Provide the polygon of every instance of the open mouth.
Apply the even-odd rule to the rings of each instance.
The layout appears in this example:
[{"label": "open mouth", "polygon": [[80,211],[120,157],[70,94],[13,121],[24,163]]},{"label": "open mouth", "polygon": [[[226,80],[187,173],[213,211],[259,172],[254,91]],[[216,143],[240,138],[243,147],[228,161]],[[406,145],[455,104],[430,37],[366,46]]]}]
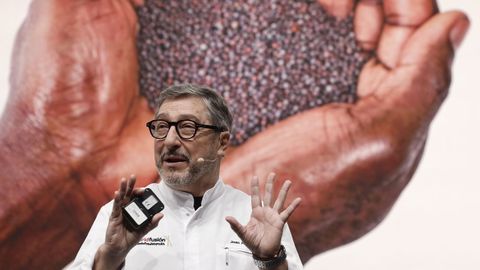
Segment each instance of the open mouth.
[{"label": "open mouth", "polygon": [[186,157],[182,156],[167,156],[163,158],[163,162],[165,163],[174,165],[175,164],[188,163],[188,159]]}]

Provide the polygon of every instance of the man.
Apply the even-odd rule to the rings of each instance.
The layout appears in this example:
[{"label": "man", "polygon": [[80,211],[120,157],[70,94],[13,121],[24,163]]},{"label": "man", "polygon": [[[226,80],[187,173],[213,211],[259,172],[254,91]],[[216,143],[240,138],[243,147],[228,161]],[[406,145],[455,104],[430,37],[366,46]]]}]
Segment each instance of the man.
[{"label": "man", "polygon": [[[152,157],[153,151],[143,124],[151,119],[152,112],[138,90],[138,60],[136,46],[137,19],[135,10],[142,1],[136,0],[63,1],[57,0],[33,0],[27,17],[18,33],[13,52],[8,103],[0,121],[0,170],[1,194],[0,211],[0,254],[3,269],[60,269],[71,261],[83,240],[100,206],[107,202],[118,185],[118,179],[135,171],[142,186],[152,183],[158,177]],[[296,179],[290,193],[304,199],[289,222],[300,255],[305,262],[315,255],[357,239],[377,226],[387,214],[411,178],[422,155],[430,124],[448,92],[451,64],[456,50],[468,28],[469,21],[462,12],[438,12],[435,0],[407,1],[393,0],[375,1],[331,0],[318,0],[333,11],[340,7],[344,14],[354,13],[356,39],[375,55],[362,69],[357,87],[358,101],[353,104],[330,104],[292,116],[263,131],[236,149],[231,148],[222,165],[222,176],[234,186],[243,190],[248,175],[264,175],[274,170],[280,178]],[[302,148],[286,141],[302,142]]]},{"label": "man", "polygon": [[259,193],[259,183],[257,177],[252,180],[252,193],[251,204],[248,196],[242,192],[225,185],[219,178],[220,164],[229,143],[232,117],[224,100],[211,89],[188,84],[170,87],[161,93],[159,107],[154,120],[147,123],[151,134],[155,139],[155,162],[162,182],[149,185],[149,187],[165,205],[165,210],[155,215],[150,223],[145,229],[138,231],[130,231],[124,226],[121,208],[129,202],[134,194],[141,194],[142,190],[133,188],[136,180],[133,175],[127,180],[123,178],[113,201],[102,208],[76,258],[72,266],[100,269],[116,269],[123,265],[127,268],[142,269],[157,267],[164,269],[221,269],[227,267],[233,269],[251,269],[257,266],[262,269],[301,269],[302,265],[288,228],[284,226],[288,218],[301,201],[298,197],[284,209],[284,204],[291,182],[285,181],[276,200],[272,197],[275,174],[269,174],[262,203]]}]

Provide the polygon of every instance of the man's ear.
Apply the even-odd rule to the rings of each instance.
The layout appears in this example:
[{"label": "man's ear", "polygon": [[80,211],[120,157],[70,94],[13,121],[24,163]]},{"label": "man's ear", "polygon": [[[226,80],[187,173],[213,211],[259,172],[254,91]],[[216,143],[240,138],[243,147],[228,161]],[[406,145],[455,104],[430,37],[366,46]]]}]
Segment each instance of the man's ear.
[{"label": "man's ear", "polygon": [[227,131],[223,131],[225,132],[221,132],[220,137],[220,146],[218,151],[217,152],[218,156],[223,157],[224,157],[227,149],[229,145],[230,139],[230,133]]}]

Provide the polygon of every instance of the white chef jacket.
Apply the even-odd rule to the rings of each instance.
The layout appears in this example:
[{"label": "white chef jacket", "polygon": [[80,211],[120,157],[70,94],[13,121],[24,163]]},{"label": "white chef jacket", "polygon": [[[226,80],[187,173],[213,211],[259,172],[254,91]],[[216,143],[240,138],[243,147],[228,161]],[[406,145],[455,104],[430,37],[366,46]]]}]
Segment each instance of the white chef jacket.
[{"label": "white chef jacket", "polygon": [[[253,270],[257,268],[254,264],[250,250],[245,246],[225,220],[225,216],[233,216],[244,226],[249,220],[251,212],[251,201],[250,196],[225,184],[221,179],[203,195],[202,204],[195,212],[193,198],[191,194],[172,189],[162,181],[148,186],[165,205],[164,216],[157,227],[148,233],[128,254],[125,260],[124,269],[208,270],[217,269]],[[112,210],[113,200],[102,207],[94,222],[71,267],[75,269],[91,269],[96,251],[104,241],[109,218]],[[289,269],[303,269],[289,229],[286,224],[281,241],[285,247]]]}]

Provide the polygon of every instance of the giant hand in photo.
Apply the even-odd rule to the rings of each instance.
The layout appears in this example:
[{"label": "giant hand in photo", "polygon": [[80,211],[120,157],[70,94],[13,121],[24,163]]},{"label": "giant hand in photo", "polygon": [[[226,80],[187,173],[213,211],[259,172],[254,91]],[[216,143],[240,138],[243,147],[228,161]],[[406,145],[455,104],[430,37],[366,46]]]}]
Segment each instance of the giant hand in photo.
[{"label": "giant hand in photo", "polygon": [[[138,90],[138,67],[135,43],[137,24],[134,6],[141,3],[123,0],[80,1],[34,0],[18,34],[13,53],[9,99],[0,123],[0,175],[2,183],[0,209],[0,256],[3,266],[9,269],[61,268],[73,259],[100,206],[110,200],[122,176],[136,174],[139,187],[156,180],[157,176],[153,158],[153,143],[144,124],[154,115]],[[298,114],[268,128],[229,152],[223,162],[222,177],[227,183],[247,191],[250,175],[259,175],[261,179],[270,171],[293,181],[292,197],[301,196],[303,202],[289,221],[300,254],[305,261],[314,255],[359,238],[381,222],[413,174],[422,154],[429,125],[447,94],[450,80],[450,68],[455,48],[459,45],[468,25],[465,15],[459,12],[437,13],[434,1],[360,1],[354,6],[352,1],[318,1],[334,14],[348,12],[355,7],[355,31],[360,44],[376,55],[363,67],[357,88],[358,100],[353,104],[330,104]]]}]

